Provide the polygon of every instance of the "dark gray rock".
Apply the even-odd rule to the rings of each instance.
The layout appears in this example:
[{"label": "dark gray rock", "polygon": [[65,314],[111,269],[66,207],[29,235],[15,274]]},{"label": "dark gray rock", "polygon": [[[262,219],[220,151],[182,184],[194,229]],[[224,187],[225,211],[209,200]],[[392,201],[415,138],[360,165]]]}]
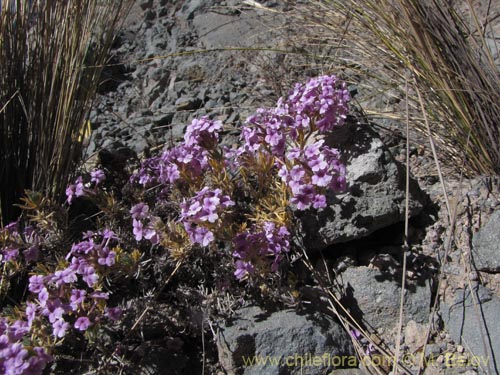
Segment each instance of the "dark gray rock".
[{"label": "dark gray rock", "polygon": [[491,216],[487,223],[473,237],[473,249],[472,253],[474,262],[477,269],[481,271],[494,272],[500,272],[500,254],[499,250],[500,238],[500,211],[496,211]]},{"label": "dark gray rock", "polygon": [[[341,274],[341,278],[345,292],[343,300],[355,318],[376,329],[380,332],[388,333],[398,325],[401,290],[401,277],[399,273],[394,274],[376,269],[362,266],[347,269]],[[404,317],[404,324],[411,320],[421,324],[428,322],[431,300],[431,290],[429,281],[421,279],[418,283],[408,283],[405,288]]]},{"label": "dark gray rock", "polygon": [[156,13],[153,11],[149,9],[150,10],[146,10],[144,14],[144,18],[146,21],[150,21],[155,19],[156,17]]},{"label": "dark gray rock", "polygon": [[[460,290],[458,292],[454,304],[442,304],[441,309],[442,318],[447,329],[455,343],[462,345],[473,353],[481,362],[481,366],[486,373],[491,374],[495,373],[498,374],[500,369],[500,326],[498,323],[498,318],[500,310],[500,299],[483,286],[480,285],[472,290],[477,297],[473,298],[470,289]],[[474,299],[479,303],[475,306]]]},{"label": "dark gray rock", "polygon": [[[394,159],[390,152],[385,147],[375,131],[367,125],[347,124],[342,128],[335,131],[328,141],[331,146],[340,150],[347,172],[347,180],[348,188],[347,192],[329,198],[329,204],[324,210],[306,212],[301,218],[303,229],[305,233],[305,242],[309,249],[323,249],[333,244],[351,241],[367,236],[380,229],[402,221],[405,215],[405,171]],[[427,201],[426,195],[421,191],[416,182],[412,180],[410,186],[410,194],[409,215],[413,216],[421,212]]]},{"label": "dark gray rock", "polygon": [[[228,373],[234,374],[259,375],[314,374],[324,374],[333,369],[328,359],[337,356],[354,356],[354,350],[349,336],[340,325],[327,316],[316,313],[308,314],[302,314],[292,310],[286,310],[273,313],[268,313],[257,307],[247,307],[239,310],[231,321],[225,323],[220,332],[218,339],[219,360]],[[257,358],[267,360],[267,363],[250,365],[248,361]],[[318,362],[313,364],[315,355]],[[271,365],[271,360],[277,362]]]},{"label": "dark gray rock", "polygon": [[[250,47],[254,46],[258,43],[270,43],[263,36],[261,32],[263,27],[262,23],[253,13],[243,13],[239,16],[226,15],[213,12],[206,12],[195,16],[193,20],[193,25],[197,34],[199,35],[199,40],[202,45],[207,48],[218,48],[242,46]],[[276,16],[276,28],[284,21]]]},{"label": "dark gray rock", "polygon": [[202,0],[192,0],[188,1],[185,1],[181,9],[180,13],[184,15],[185,16],[187,20],[191,20],[194,16],[204,9],[205,9],[213,5],[212,1]]},{"label": "dark gray rock", "polygon": [[153,0],[145,0],[140,2],[139,5],[144,12],[146,9],[150,9],[153,5]]},{"label": "dark gray rock", "polygon": [[175,103],[177,112],[178,111],[191,110],[199,109],[200,108],[202,104],[202,100],[198,98],[194,97],[182,97],[178,99],[177,99]]}]

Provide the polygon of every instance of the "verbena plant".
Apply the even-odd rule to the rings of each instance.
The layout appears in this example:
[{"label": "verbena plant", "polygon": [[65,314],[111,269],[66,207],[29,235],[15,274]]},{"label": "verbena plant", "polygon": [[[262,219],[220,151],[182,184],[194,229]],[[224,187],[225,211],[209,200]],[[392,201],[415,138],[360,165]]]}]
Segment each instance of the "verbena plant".
[{"label": "verbena plant", "polygon": [[4,2],[0,18],[0,208],[4,220],[16,217],[15,205],[26,189],[37,190],[53,198],[62,197],[73,167],[80,157],[84,126],[114,35],[130,2],[129,0],[97,1],[73,1],[41,0],[33,1],[17,0]]},{"label": "verbena plant", "polygon": [[[345,124],[350,97],[345,85],[334,76],[319,76],[295,87],[288,97],[279,100],[275,108],[258,110],[241,129],[239,147],[231,148],[221,145],[219,136],[223,123],[204,117],[187,126],[183,142],[143,161],[126,186],[111,187],[106,178],[115,172],[98,169],[78,178],[65,189],[68,205],[83,199],[94,203],[99,209],[94,218],[97,228],[83,233],[81,240],[62,251],[63,242],[54,240],[65,235],[58,232],[57,216],[48,200],[33,192],[23,199],[26,216],[32,220],[12,222],[0,231],[0,252],[3,268],[0,291],[5,298],[11,295],[13,282],[24,278],[29,294],[1,301],[5,306],[0,322],[0,370],[18,374],[40,374],[66,338],[76,336],[91,341],[100,336],[100,327],[120,318],[121,309],[111,294],[132,279],[139,281],[141,263],[157,263],[160,255],[177,264],[173,272],[182,266],[189,268],[212,257],[218,260],[210,268],[203,263],[204,278],[219,275],[219,282],[228,282],[226,265],[232,263],[233,279],[264,286],[270,283],[295,249],[292,240],[295,229],[294,211],[326,208],[328,191],[333,193],[345,190],[345,169],[338,151],[326,145],[325,136]],[[117,200],[116,191],[128,192],[122,201]],[[128,289],[125,303],[135,298]]]},{"label": "verbena plant", "polygon": [[[437,142],[442,162],[470,175],[485,174],[498,174],[500,170],[500,75],[485,36],[490,33],[491,11],[481,18],[470,2],[433,0],[429,1],[409,0],[384,1],[374,0],[313,0],[300,5],[290,1],[296,12],[289,12],[294,18],[294,28],[304,31],[305,39],[297,43],[322,48],[324,65],[345,71],[363,91],[371,91],[374,96],[386,94],[402,98],[405,94],[405,82],[408,82],[411,114],[411,121],[416,129],[428,134],[429,130],[422,118],[417,90],[422,94],[425,111],[431,121],[430,133]],[[384,113],[384,108],[364,107],[375,116],[398,118],[398,112]]]}]

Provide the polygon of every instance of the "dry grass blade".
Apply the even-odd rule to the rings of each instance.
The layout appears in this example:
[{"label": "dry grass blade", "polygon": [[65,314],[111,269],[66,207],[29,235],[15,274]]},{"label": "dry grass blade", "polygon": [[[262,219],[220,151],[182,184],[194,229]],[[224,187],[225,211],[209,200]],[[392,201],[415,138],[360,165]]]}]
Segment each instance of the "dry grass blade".
[{"label": "dry grass blade", "polygon": [[[429,118],[432,122],[431,132],[437,144],[441,161],[456,169],[460,168],[464,153],[466,154],[466,175],[498,174],[500,170],[500,90],[500,75],[484,37],[484,30],[471,0],[451,2],[436,0],[425,1],[409,0],[382,1],[378,0],[327,0],[308,2],[304,5],[296,5],[295,24],[310,30],[303,33],[309,39],[313,36],[317,43],[330,46],[335,60],[331,68],[336,71],[342,71],[363,91],[372,91],[374,97],[390,93],[395,98],[404,96],[404,81],[411,75],[416,77],[418,86],[423,95]],[[418,102],[414,89],[410,88],[410,108],[414,110],[410,121],[414,127],[426,134],[425,124],[419,119]],[[472,20],[469,25],[465,20],[466,11]],[[382,108],[366,108],[374,112]]]},{"label": "dry grass blade", "polygon": [[[13,219],[16,214],[12,206],[22,195],[25,189],[39,190],[51,197],[58,198],[62,197],[74,164],[81,156],[81,139],[80,134],[100,80],[101,66],[105,63],[114,35],[122,20],[124,12],[128,10],[129,0],[116,0],[107,2],[89,1],[71,1],[41,0],[29,2],[17,0],[14,8],[4,9],[0,16],[0,105],[3,109],[0,114],[0,180],[2,184],[0,192],[0,203],[4,219]],[[8,101],[16,93],[15,100]]]}]

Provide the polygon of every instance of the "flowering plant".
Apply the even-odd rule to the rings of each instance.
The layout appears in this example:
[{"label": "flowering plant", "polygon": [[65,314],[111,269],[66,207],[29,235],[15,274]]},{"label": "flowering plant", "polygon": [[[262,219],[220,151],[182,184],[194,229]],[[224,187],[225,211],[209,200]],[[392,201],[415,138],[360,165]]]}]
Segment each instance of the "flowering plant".
[{"label": "flowering plant", "polygon": [[[104,169],[95,169],[87,176],[80,176],[66,190],[68,206],[83,198],[94,200],[100,209],[95,229],[85,231],[80,241],[74,242],[67,253],[47,263],[36,263],[45,238],[39,227],[27,225],[22,232],[17,223],[6,226],[0,233],[2,262],[6,267],[23,261],[29,264],[28,298],[16,308],[15,319],[9,320],[0,317],[0,371],[18,374],[39,374],[50,359],[50,349],[60,344],[70,331],[87,334],[106,321],[120,319],[121,308],[110,301],[112,283],[122,274],[129,278],[136,274],[141,253],[136,247],[147,249],[150,255],[155,248],[179,263],[195,250],[217,253],[221,262],[232,259],[234,277],[240,281],[267,277],[278,272],[292,250],[292,237],[294,233],[294,210],[321,209],[327,206],[327,192],[339,192],[346,188],[345,168],[341,162],[339,151],[328,146],[324,136],[344,124],[348,108],[349,94],[344,84],[334,76],[321,76],[297,85],[288,97],[280,99],[275,108],[260,109],[246,121],[240,132],[240,146],[231,148],[219,145],[222,123],[205,117],[193,120],[186,130],[183,142],[143,161],[130,178],[129,188],[132,192],[124,201],[123,207],[117,203],[112,191],[107,191],[104,182],[108,183]],[[35,222],[42,222],[37,215]]]}]

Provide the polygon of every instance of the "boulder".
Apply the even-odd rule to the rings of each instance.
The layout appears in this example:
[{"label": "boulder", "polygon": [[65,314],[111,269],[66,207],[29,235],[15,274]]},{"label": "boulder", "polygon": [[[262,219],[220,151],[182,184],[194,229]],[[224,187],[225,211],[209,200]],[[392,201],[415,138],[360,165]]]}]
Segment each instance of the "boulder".
[{"label": "boulder", "polygon": [[499,254],[500,234],[500,211],[495,211],[488,221],[473,237],[473,250],[472,252],[474,263],[477,269],[481,271],[492,272],[500,272],[500,258]]},{"label": "boulder", "polygon": [[[445,326],[455,343],[462,345],[472,353],[469,357],[479,361],[482,369],[488,373],[499,373],[500,367],[500,326],[498,323],[498,316],[500,309],[500,299],[494,295],[486,287],[479,285],[473,288],[474,298],[469,288],[459,290],[453,304],[445,303],[441,305],[441,313]],[[477,306],[474,301],[478,302]]]},{"label": "boulder", "polygon": [[237,311],[233,319],[224,323],[218,337],[219,361],[229,374],[257,375],[316,374],[325,374],[335,368],[334,364],[344,359],[344,365],[348,364],[348,360],[354,361],[354,350],[350,337],[339,323],[327,316],[316,313],[300,313],[293,310],[286,310],[270,313],[264,311],[258,307],[253,306],[243,308]]},{"label": "boulder", "polygon": [[[399,273],[394,275],[382,271],[377,268],[371,268],[364,266],[347,268],[341,275],[341,280],[346,294],[342,299],[343,305],[348,306],[354,318],[368,326],[375,328],[379,333],[389,333],[398,326],[401,289],[401,277]],[[431,292],[430,281],[421,279],[418,283],[409,283],[405,286],[404,321],[405,326],[411,320],[415,323],[424,324],[428,323],[431,300]]]},{"label": "boulder", "polygon": [[[348,187],[346,192],[329,197],[327,207],[318,211],[308,211],[301,215],[302,228],[305,235],[304,241],[308,249],[314,249],[321,250],[333,244],[347,242],[365,237],[380,229],[404,220],[405,214],[405,169],[397,163],[389,151],[384,145],[376,132],[368,125],[349,123],[342,128],[336,130],[327,140],[329,145],[340,150],[347,172],[346,178]],[[420,189],[415,181],[411,180],[410,189],[409,215],[414,216],[421,212],[427,201],[427,197]]]}]

